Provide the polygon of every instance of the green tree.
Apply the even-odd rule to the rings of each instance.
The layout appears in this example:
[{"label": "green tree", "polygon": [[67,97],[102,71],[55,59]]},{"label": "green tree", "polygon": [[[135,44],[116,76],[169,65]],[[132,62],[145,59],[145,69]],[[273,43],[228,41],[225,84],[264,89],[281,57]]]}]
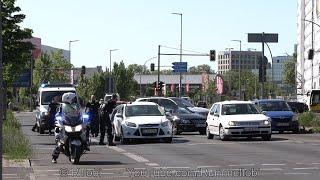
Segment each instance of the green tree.
[{"label": "green tree", "polygon": [[62,53],[62,51],[57,51],[59,52],[53,53],[51,55],[44,53],[43,52],[37,60],[36,59],[33,77],[34,81],[34,84],[37,88],[42,82],[61,83],[65,83],[69,81],[69,74],[71,70],[72,66],[67,60],[63,58]]},{"label": "green tree", "polygon": [[78,82],[77,89],[77,93],[79,96],[83,101],[88,102],[90,98],[89,95],[90,97],[89,90],[89,78],[88,80],[85,76],[81,75]]},{"label": "green tree", "polygon": [[88,94],[96,96],[97,100],[102,99],[104,98],[105,92],[105,74],[103,73],[95,73],[88,81],[89,86],[88,87]]},{"label": "green tree", "polygon": [[290,59],[285,62],[284,67],[283,75],[284,77],[284,83],[285,83],[291,86],[295,86],[296,79],[295,72],[295,66],[297,61],[297,57],[295,53]]},{"label": "green tree", "polygon": [[194,74],[206,73],[209,74],[214,74],[214,70],[212,70],[210,66],[206,64],[201,64],[203,65],[198,65],[197,67],[193,66],[189,68],[188,72]]},{"label": "green tree", "polygon": [[30,68],[31,54],[31,50],[33,49],[33,45],[25,40],[32,38],[32,30],[26,28],[22,29],[19,24],[22,23],[25,18],[25,15],[20,13],[21,9],[15,5],[15,0],[1,0],[1,8],[2,28],[3,50],[2,48],[3,54],[3,62],[4,72],[3,76],[5,81],[5,84],[10,85],[14,80],[22,71],[28,67]]}]

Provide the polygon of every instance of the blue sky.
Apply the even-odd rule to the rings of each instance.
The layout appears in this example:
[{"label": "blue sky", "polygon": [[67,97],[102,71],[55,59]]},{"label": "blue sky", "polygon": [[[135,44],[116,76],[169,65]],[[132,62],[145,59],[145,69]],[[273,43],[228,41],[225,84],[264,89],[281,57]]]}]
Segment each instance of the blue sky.
[{"label": "blue sky", "polygon": [[[219,51],[229,47],[239,49],[239,44],[230,40],[235,39],[242,40],[242,49],[253,48],[261,50],[261,44],[247,42],[247,33],[265,32],[272,33],[279,33],[279,43],[269,45],[274,56],[293,53],[293,47],[296,42],[297,4],[296,0],[94,0],[90,1],[86,0],[17,0],[17,4],[22,9],[22,13],[26,14],[26,18],[22,26],[32,28],[34,32],[33,36],[42,38],[42,44],[64,49],[68,49],[68,41],[77,39],[81,41],[72,44],[72,63],[77,67],[83,66],[92,67],[100,65],[109,67],[109,49],[120,49],[112,53],[112,61],[124,61],[126,65],[133,64],[143,64],[148,59],[157,55],[158,45],[180,48],[180,16],[170,14],[175,11],[183,14],[183,49],[206,53],[211,49]],[[183,57],[183,61],[188,62],[188,66],[193,66],[201,64],[208,64],[216,70],[216,63],[210,62],[208,57]],[[179,56],[161,56],[161,65],[166,66],[172,66],[172,62],[179,61]],[[162,53],[179,53],[179,50],[161,48]],[[147,66],[152,62],[157,62],[154,58]]]}]

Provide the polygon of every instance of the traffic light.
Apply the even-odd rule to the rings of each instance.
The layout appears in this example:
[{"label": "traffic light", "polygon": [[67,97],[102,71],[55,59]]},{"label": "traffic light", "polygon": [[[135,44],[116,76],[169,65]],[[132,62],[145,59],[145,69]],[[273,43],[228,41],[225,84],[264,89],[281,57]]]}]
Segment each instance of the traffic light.
[{"label": "traffic light", "polygon": [[259,66],[259,82],[266,82],[266,70],[267,64],[268,62],[267,57],[264,56],[264,60],[263,61],[261,57],[258,58]]},{"label": "traffic light", "polygon": [[151,63],[150,67],[151,71],[154,71],[155,69],[155,64],[153,63]]},{"label": "traffic light", "polygon": [[83,66],[81,68],[81,73],[82,75],[86,74],[86,68],[87,67]]},{"label": "traffic light", "polygon": [[215,61],[216,60],[216,56],[215,58],[216,54],[215,50],[210,50],[210,61]]},{"label": "traffic light", "polygon": [[311,60],[313,59],[314,55],[314,49],[309,49],[308,54],[308,59]]}]

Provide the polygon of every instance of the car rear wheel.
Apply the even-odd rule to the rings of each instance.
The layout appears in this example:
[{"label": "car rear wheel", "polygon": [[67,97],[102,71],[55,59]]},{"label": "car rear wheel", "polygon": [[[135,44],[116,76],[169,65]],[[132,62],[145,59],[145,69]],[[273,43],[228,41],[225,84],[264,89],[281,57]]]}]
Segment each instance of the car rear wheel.
[{"label": "car rear wheel", "polygon": [[207,126],[206,131],[207,140],[208,139],[213,139],[214,135],[210,133],[209,126]]},{"label": "car rear wheel", "polygon": [[227,140],[227,136],[225,135],[225,131],[223,127],[224,126],[220,126],[219,130],[219,134],[220,140],[224,141]]},{"label": "car rear wheel", "polygon": [[264,141],[270,141],[271,139],[271,134],[267,135],[263,135],[262,138]]}]

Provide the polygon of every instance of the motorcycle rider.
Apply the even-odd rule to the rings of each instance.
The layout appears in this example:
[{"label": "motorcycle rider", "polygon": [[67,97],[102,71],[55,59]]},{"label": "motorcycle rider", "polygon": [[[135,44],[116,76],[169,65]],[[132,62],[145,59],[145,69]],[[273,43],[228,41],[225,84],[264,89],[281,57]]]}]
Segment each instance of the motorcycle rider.
[{"label": "motorcycle rider", "polygon": [[86,105],[85,113],[86,112],[90,114],[92,119],[90,128],[92,135],[92,136],[97,137],[99,132],[99,104],[96,100],[96,99],[95,95],[91,95],[90,102],[89,101]]},{"label": "motorcycle rider", "polygon": [[100,132],[101,132],[100,136],[100,140],[99,145],[106,145],[104,142],[106,127],[107,125],[107,129],[108,145],[111,146],[115,146],[114,141],[113,143],[112,125],[110,117],[110,115],[115,107],[116,107],[117,98],[118,98],[117,94],[113,94],[111,99],[104,104],[102,105],[101,112],[102,115],[100,121]]},{"label": "motorcycle rider", "polygon": [[[58,112],[56,116],[60,116],[64,113],[69,115],[68,116],[76,117],[80,117],[81,113],[81,110],[79,105],[77,102],[77,98],[75,93],[68,92],[70,93],[64,93],[62,97],[62,102],[59,108],[58,107]],[[52,163],[57,163],[57,160],[59,156],[61,149],[61,147],[56,143],[56,146],[52,154]],[[55,138],[56,142],[60,142],[58,141],[63,138],[64,138],[64,134],[56,128],[55,131]],[[83,137],[81,137],[84,142],[86,142],[86,150],[90,149],[89,148],[89,144],[88,137],[87,138],[85,134]]]}]

